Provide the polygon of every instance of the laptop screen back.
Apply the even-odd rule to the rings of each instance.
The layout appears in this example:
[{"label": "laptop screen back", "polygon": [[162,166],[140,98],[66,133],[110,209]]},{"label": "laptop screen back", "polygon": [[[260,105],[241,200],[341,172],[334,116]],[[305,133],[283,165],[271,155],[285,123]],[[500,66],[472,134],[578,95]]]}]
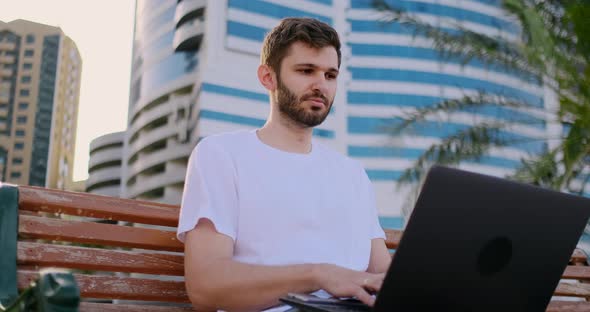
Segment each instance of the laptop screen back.
[{"label": "laptop screen back", "polygon": [[590,199],[564,194],[502,179],[443,167],[433,167],[427,177],[381,290],[374,311],[544,311],[579,239],[590,214]]}]

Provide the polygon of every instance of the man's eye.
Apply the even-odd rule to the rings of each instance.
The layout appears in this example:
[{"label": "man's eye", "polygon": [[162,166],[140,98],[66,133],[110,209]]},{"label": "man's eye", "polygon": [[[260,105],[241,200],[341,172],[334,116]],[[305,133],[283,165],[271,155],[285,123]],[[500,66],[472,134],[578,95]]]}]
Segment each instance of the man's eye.
[{"label": "man's eye", "polygon": [[301,69],[298,71],[306,74],[309,74],[313,72],[313,70],[311,69]]}]

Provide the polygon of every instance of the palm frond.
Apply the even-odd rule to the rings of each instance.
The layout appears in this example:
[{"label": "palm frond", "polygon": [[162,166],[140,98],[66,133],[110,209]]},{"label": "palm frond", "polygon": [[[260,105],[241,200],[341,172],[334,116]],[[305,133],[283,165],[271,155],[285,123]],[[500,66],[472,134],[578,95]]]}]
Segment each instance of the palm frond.
[{"label": "palm frond", "polygon": [[564,185],[569,185],[570,181],[576,176],[575,171],[585,165],[585,161],[590,153],[590,119],[590,114],[586,114],[585,118],[579,118],[574,121],[560,147],[563,154],[563,158],[562,162],[564,167],[564,173],[561,182]]},{"label": "palm frond", "polygon": [[445,165],[456,165],[465,160],[479,160],[482,156],[488,152],[490,147],[499,147],[506,146],[511,143],[504,135],[502,131],[506,125],[502,123],[483,123],[456,132],[455,134],[445,138],[439,143],[431,145],[428,149],[424,151],[418,159],[416,159],[412,167],[405,170],[400,177],[398,181],[400,185],[420,181],[423,176],[434,163]]},{"label": "palm frond", "polygon": [[556,157],[558,150],[552,150],[532,159],[521,159],[521,167],[512,175],[509,178],[519,181],[532,184],[543,187],[559,190],[561,186],[557,179],[560,175],[560,171],[558,165],[558,161]]},{"label": "palm frond", "polygon": [[[532,158],[521,160],[521,165],[511,178],[559,190],[570,190],[573,181],[583,181],[580,192],[584,191],[586,185],[590,180],[590,175],[585,170],[590,164],[590,43],[590,6],[589,0],[503,0],[503,8],[520,26],[521,42],[513,42],[501,36],[491,36],[474,32],[457,24],[446,28],[429,24],[393,5],[396,1],[372,0],[374,8],[382,14],[384,23],[395,23],[412,31],[415,36],[421,36],[431,39],[442,60],[468,65],[475,61],[518,77],[522,80],[531,82],[555,92],[559,106],[554,117],[545,118],[545,122],[561,122],[566,126],[563,134],[556,138],[559,142],[552,149]],[[478,118],[489,105],[516,111],[528,111],[526,101],[501,94],[491,94],[480,90],[478,94],[465,95],[460,98],[443,100],[431,106],[410,110],[388,128],[393,137],[419,129],[424,123],[462,113],[473,113],[475,126],[466,128],[446,136],[423,152],[413,165],[402,174],[399,185],[420,181],[432,164],[457,165],[464,161],[478,161],[493,147],[508,147],[517,143],[505,135],[512,125],[522,125],[531,122],[520,118],[518,114],[488,118]],[[549,138],[525,138],[550,142]],[[481,122],[481,120],[500,120],[489,122]]]},{"label": "palm frond", "polygon": [[[387,130],[392,135],[397,135],[431,116],[447,115],[454,112],[466,112],[477,115],[484,109],[492,107],[497,109],[498,113],[503,109],[508,109],[513,111],[530,109],[531,105],[525,101],[480,91],[476,94],[472,95],[465,95],[461,98],[447,99],[430,106],[421,107],[415,110],[410,110],[402,116],[400,121],[390,126]],[[541,119],[525,118],[518,114],[512,114],[505,119],[508,124],[527,124],[531,125],[544,123],[545,121]]]},{"label": "palm frond", "polygon": [[413,31],[415,36],[423,36],[433,40],[434,47],[444,59],[457,59],[464,65],[474,60],[478,60],[489,66],[500,66],[504,70],[513,74],[523,76],[528,76],[528,79],[539,79],[534,77],[539,76],[543,73],[530,65],[526,55],[522,53],[522,46],[515,42],[511,42],[499,36],[490,36],[469,30],[458,24],[453,26],[457,31],[450,32],[422,21],[406,12],[401,8],[389,5],[385,0],[373,0],[373,7],[384,14],[383,23],[397,23]]},{"label": "palm frond", "polygon": [[[590,173],[586,173],[584,177],[583,178],[581,185],[579,186],[577,190],[573,191],[578,194],[577,195],[583,196],[587,193],[585,191],[586,187],[590,181]],[[582,176],[582,174],[579,175]]]}]

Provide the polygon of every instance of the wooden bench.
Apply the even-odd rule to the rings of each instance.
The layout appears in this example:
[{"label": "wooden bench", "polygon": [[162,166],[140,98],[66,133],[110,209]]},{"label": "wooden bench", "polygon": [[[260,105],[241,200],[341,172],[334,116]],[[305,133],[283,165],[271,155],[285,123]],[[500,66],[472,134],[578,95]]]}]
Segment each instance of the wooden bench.
[{"label": "wooden bench", "polygon": [[[25,289],[38,275],[39,269],[53,267],[73,270],[83,299],[80,307],[80,311],[191,311],[183,280],[183,244],[176,240],[174,229],[177,223],[179,207],[158,203],[114,198],[82,193],[75,193],[20,185],[18,200],[17,280],[19,290]],[[554,294],[561,297],[549,305],[548,311],[590,311],[590,303],[586,301],[590,296],[590,284],[584,283],[590,280],[590,270],[583,252],[575,250],[570,263],[564,272],[562,281]],[[402,235],[400,231],[386,230],[388,248],[395,249]],[[166,306],[146,305],[151,302],[165,302]],[[564,301],[563,297],[577,298],[582,301]],[[113,300],[124,300],[122,304],[112,304]],[[81,221],[80,217],[95,218]],[[536,257],[531,254],[531,262]]]}]

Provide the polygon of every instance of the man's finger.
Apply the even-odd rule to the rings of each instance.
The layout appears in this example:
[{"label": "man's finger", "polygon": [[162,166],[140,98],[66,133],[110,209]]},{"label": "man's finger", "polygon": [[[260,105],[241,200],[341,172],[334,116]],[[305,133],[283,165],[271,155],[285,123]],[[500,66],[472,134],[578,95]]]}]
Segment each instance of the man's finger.
[{"label": "man's finger", "polygon": [[375,299],[375,298],[362,288],[358,288],[355,294],[355,297],[359,300],[368,305],[371,307],[374,305]]},{"label": "man's finger", "polygon": [[378,292],[381,288],[383,281],[382,279],[370,279],[368,283],[362,286],[366,289],[369,290],[370,293]]}]

